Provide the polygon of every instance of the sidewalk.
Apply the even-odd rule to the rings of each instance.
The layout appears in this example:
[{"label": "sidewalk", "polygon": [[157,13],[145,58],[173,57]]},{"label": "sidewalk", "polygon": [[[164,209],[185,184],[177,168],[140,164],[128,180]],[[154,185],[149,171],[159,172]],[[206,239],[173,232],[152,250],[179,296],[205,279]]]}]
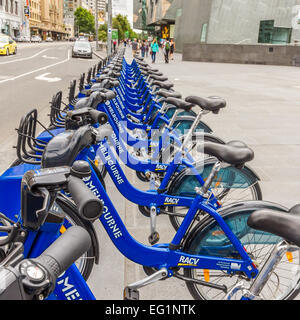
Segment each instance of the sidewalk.
[{"label": "sidewalk", "polygon": [[[300,202],[300,139],[299,134],[300,112],[300,76],[299,69],[292,67],[206,63],[190,62],[181,62],[181,54],[175,54],[175,59],[168,64],[164,63],[163,56],[160,52],[156,63],[153,67],[157,68],[175,84],[175,90],[181,92],[184,97],[191,95],[223,97],[227,102],[227,108],[222,110],[219,115],[208,114],[204,120],[214,130],[215,134],[226,141],[235,140],[242,140],[255,150],[255,160],[249,164],[262,179],[261,184],[264,200],[278,202],[283,205],[290,207]],[[100,265],[93,274],[89,282],[96,295],[97,299],[122,299],[123,288],[128,284],[144,278],[145,275],[141,267],[123,258],[104,233],[102,226],[96,226],[99,231],[101,251],[102,256]],[[107,177],[108,191],[122,216],[129,231],[135,239],[147,245],[150,227],[149,220],[141,215],[135,205],[125,200],[111,183]],[[147,287],[140,290],[140,299],[176,299],[180,300],[192,299],[184,283],[173,278]],[[173,238],[174,232],[167,217],[160,216],[157,223],[162,242],[168,242]],[[139,181],[134,172],[126,168],[126,175],[136,188],[147,190],[148,185]],[[131,49],[127,49],[126,57],[132,60]],[[149,57],[146,61],[152,65]]]}]

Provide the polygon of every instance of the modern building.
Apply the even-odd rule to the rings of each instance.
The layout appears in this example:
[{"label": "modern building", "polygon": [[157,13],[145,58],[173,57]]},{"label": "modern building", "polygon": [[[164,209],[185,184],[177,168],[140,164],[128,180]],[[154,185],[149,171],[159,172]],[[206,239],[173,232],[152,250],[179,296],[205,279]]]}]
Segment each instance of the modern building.
[{"label": "modern building", "polygon": [[23,28],[23,11],[22,11],[24,7],[23,4],[23,0],[0,0],[0,33],[4,33],[14,37],[18,36],[21,32]]},{"label": "modern building", "polygon": [[226,44],[245,44],[249,45],[262,44],[281,44],[285,45],[294,44],[300,42],[300,23],[299,25],[300,0],[253,0],[249,1],[239,0],[141,0],[134,0],[134,17],[135,23],[134,27],[141,29],[143,25],[142,16],[146,15],[146,25],[155,27],[157,34],[163,37],[168,36],[175,39],[177,51],[182,51],[185,43]]}]

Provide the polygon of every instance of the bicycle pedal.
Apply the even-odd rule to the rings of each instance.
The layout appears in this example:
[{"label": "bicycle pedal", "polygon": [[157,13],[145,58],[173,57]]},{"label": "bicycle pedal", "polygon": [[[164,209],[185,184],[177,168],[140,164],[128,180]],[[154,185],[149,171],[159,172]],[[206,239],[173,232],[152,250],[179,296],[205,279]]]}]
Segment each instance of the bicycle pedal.
[{"label": "bicycle pedal", "polygon": [[154,245],[159,242],[160,237],[158,232],[155,232],[151,234],[148,238],[149,243],[152,245]]},{"label": "bicycle pedal", "polygon": [[123,300],[133,300],[131,301],[136,300],[134,301],[139,300],[139,291],[137,290],[132,289],[128,287],[125,287],[123,295]]}]

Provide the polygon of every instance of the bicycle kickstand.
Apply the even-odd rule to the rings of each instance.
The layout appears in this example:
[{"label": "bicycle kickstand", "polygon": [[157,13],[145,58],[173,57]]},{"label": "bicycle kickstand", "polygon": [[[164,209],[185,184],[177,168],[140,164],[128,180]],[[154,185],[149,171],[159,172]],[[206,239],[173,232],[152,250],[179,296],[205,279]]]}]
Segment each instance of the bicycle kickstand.
[{"label": "bicycle kickstand", "polygon": [[166,268],[162,268],[153,274],[149,276],[144,279],[127,286],[124,290],[124,300],[139,300],[139,293],[138,289],[139,289],[163,279],[167,278],[168,274],[168,270]]}]

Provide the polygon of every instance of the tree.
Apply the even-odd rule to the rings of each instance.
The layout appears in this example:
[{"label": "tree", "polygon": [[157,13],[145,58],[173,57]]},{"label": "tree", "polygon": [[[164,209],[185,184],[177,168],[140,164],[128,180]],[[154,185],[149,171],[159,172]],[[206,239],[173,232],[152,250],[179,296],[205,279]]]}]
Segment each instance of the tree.
[{"label": "tree", "polygon": [[87,10],[81,7],[80,7],[78,8],[77,8],[74,14],[75,18],[75,30],[79,33],[83,33],[90,34],[90,33],[94,34],[95,32],[95,23],[94,16]]},{"label": "tree", "polygon": [[[138,35],[133,31],[127,18],[127,16],[124,16],[120,14],[117,15],[117,16],[113,18],[112,23],[112,27],[113,29],[117,29],[118,31],[119,40],[124,40],[125,38],[125,34],[126,30],[128,32],[131,39],[138,38]],[[105,32],[106,36],[107,39],[107,24],[104,24],[99,27],[99,34],[102,33],[101,40],[99,36],[99,40],[105,41],[106,40],[102,40]]]}]

